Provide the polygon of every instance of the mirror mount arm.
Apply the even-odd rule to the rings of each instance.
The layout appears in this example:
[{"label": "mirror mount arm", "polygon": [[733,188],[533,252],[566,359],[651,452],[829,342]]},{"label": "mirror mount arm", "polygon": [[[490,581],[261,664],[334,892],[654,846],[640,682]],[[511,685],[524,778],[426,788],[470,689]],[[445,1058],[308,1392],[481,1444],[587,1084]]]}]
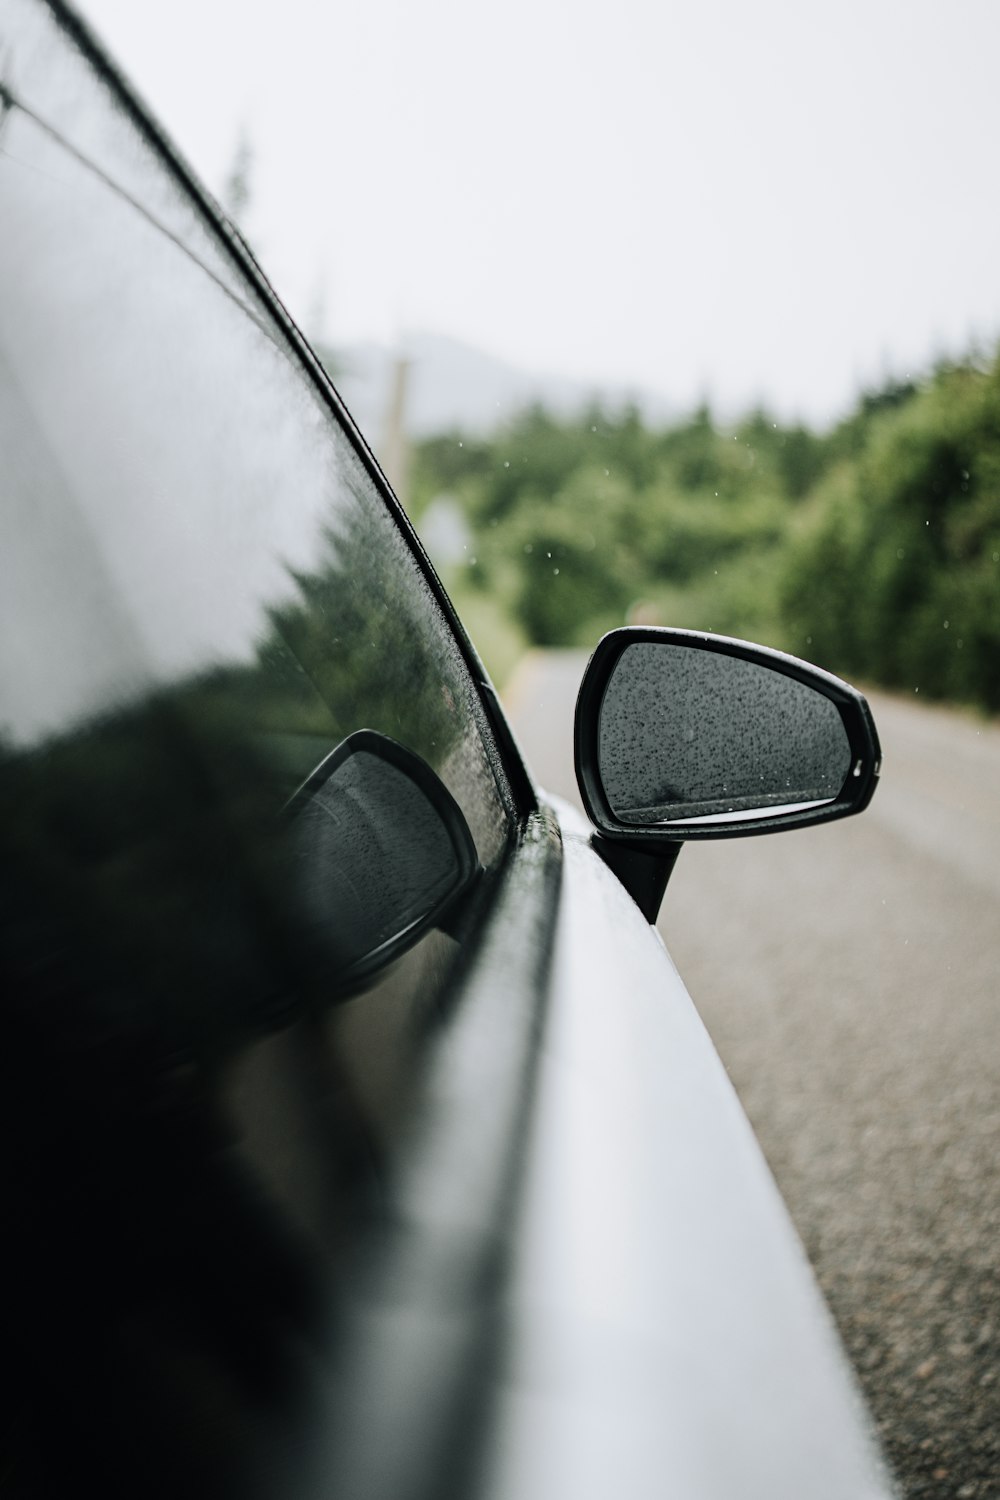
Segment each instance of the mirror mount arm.
[{"label": "mirror mount arm", "polygon": [[682,846],[681,842],[664,843],[653,849],[641,848],[607,838],[598,832],[593,832],[590,842],[593,849],[618,878],[635,901],[649,923],[655,923],[665,890]]}]

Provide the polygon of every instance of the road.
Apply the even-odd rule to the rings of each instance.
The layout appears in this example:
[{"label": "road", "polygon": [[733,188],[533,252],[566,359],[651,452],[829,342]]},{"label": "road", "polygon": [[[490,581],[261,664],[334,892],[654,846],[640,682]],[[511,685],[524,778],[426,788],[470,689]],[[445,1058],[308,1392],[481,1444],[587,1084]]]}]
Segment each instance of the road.
[{"label": "road", "polygon": [[[658,924],[736,1086],[791,1211],[858,1372],[906,1497],[997,1500],[1000,1490],[1000,726],[962,712],[871,694],[885,758],[881,784],[867,813],[842,824],[683,849]],[[571,652],[538,653],[525,658],[505,694],[520,743],[541,785],[578,803],[572,767],[572,711],[586,656]]]}]

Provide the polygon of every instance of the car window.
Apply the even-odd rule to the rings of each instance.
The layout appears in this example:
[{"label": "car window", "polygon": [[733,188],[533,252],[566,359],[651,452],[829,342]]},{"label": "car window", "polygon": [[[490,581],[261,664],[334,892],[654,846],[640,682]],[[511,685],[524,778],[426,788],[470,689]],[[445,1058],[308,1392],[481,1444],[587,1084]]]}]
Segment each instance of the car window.
[{"label": "car window", "polygon": [[[512,830],[511,795],[464,657],[404,531],[380,494],[369,460],[310,375],[271,305],[54,12],[7,0],[0,73],[0,827],[4,937],[14,1036],[26,1041],[26,1078],[76,1076],[68,1060],[82,1035],[95,1079],[116,1077],[121,1037],[149,1071],[229,1064],[230,1101],[251,1097],[256,1129],[263,1106],[239,1070],[262,1076],[247,1039],[277,1033],[307,990],[323,1065],[375,1141],[391,1131],[414,1037],[438,1003],[459,949],[456,923],[438,923],[358,997],[344,999],[295,925],[295,881],[287,878],[287,802],[331,753],[362,729],[394,743],[444,786],[436,805],[458,806],[474,867],[497,868]],[[281,1193],[293,1194],[296,1167],[265,1165]],[[282,1042],[285,1071],[308,1066]]]}]

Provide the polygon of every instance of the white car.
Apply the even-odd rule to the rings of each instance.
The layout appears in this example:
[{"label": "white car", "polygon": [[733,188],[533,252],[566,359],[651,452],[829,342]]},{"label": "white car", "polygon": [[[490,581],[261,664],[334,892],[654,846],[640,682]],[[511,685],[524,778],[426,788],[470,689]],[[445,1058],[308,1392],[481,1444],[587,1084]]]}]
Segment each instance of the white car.
[{"label": "white car", "polygon": [[879,747],[862,698],[824,673],[745,644],[679,632],[617,631],[594,654],[577,711],[577,762],[595,830],[536,792],[474,650],[364,440],[235,230],[223,220],[73,11],[54,0],[0,0],[0,967],[7,1025],[3,1053],[6,1424],[3,1493],[424,1500],[663,1500],[875,1500],[892,1492],[856,1383],[757,1143],[651,920],[681,841],[775,830],[859,810],[875,788]]}]

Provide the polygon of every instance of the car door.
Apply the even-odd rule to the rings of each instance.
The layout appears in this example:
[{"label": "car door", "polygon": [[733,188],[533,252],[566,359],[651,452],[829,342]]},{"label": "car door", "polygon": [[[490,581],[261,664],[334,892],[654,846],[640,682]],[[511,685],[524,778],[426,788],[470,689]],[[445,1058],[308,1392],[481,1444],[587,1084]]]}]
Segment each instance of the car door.
[{"label": "car door", "polygon": [[[12,1493],[49,1494],[84,1475],[110,1492],[369,1496],[736,1495],[881,1495],[888,1487],[859,1400],[799,1246],[724,1073],[660,942],[570,811],[536,796],[475,654],[363,440],[236,232],[224,223],[73,13],[55,0],[0,0],[0,446],[3,456],[0,751],[5,996],[4,1165],[16,1294],[6,1300]],[[300,809],[312,809],[362,731],[465,833],[470,868],[449,896],[346,972],[315,913],[317,846],[302,854]],[[337,890],[369,910],[392,880],[393,837],[345,864]]]}]

